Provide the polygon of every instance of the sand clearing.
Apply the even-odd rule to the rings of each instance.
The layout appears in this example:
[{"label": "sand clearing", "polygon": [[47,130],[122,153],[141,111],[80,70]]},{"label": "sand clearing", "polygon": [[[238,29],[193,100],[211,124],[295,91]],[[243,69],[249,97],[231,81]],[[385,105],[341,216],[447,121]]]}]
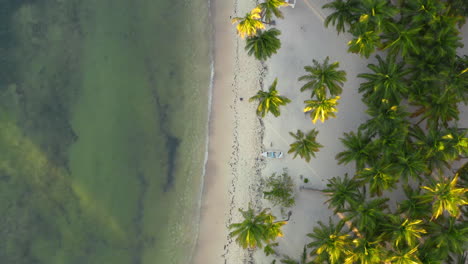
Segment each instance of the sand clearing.
[{"label": "sand clearing", "polygon": [[[285,237],[279,239],[278,253],[298,257],[302,251],[303,245],[309,242],[306,236],[319,221],[326,221],[332,213],[323,202],[327,199],[320,193],[308,190],[299,190],[300,185],[320,189],[324,188],[329,178],[354,172],[354,166],[337,165],[335,155],[344,149],[339,139],[345,132],[354,131],[366,120],[365,107],[358,92],[359,82],[357,74],[367,71],[367,64],[374,61],[373,56],[368,60],[347,52],[347,43],[352,37],[348,34],[337,34],[333,27],[325,28],[322,22],[328,11],[320,9],[326,0],[312,1],[298,0],[295,8],[282,8],[285,20],[276,20],[276,26],[281,32],[282,49],[263,65],[246,55],[244,49],[245,41],[235,36],[235,28],[228,21],[229,16],[242,16],[255,6],[255,1],[237,0],[232,3],[214,0],[213,5],[215,28],[215,76],[213,108],[211,119],[209,157],[202,208],[199,239],[194,261],[197,264],[222,264],[253,263],[270,264],[274,257],[266,257],[261,249],[252,254],[242,249],[229,238],[227,227],[230,223],[242,220],[236,208],[247,208],[249,201],[258,207],[269,207],[269,203],[261,198],[260,177],[266,177],[286,167],[297,182],[296,202],[290,222],[284,228]],[[302,85],[296,79],[305,73],[303,67],[312,64],[312,58],[322,62],[329,55],[331,62],[339,61],[341,69],[347,71],[347,78],[338,108],[337,118],[331,119],[323,123],[312,124],[309,117],[302,112],[304,100],[309,99],[309,94],[299,90]],[[318,142],[324,146],[310,164],[299,158],[293,159],[289,154],[280,160],[262,160],[258,158],[262,149],[272,148],[287,151],[293,138],[287,133],[300,129],[306,132],[314,128],[319,129]],[[290,98],[292,103],[281,109],[282,114],[278,119],[270,115],[263,119],[264,128],[255,114],[255,104],[248,102],[248,98],[255,93],[263,82],[266,88],[278,77],[278,89],[281,94]],[[299,175],[309,179],[309,183],[304,184]]]}]

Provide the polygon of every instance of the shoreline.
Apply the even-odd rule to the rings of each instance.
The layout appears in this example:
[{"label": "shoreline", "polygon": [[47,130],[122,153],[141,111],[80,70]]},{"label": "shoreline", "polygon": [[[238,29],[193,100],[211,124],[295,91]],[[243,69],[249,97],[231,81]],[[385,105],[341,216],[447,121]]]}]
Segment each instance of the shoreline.
[{"label": "shoreline", "polygon": [[211,0],[210,5],[210,19],[213,24],[213,52],[214,72],[211,111],[209,118],[208,141],[208,158],[205,165],[205,171],[200,208],[198,231],[198,235],[191,263],[201,264],[238,263],[239,259],[253,258],[251,254],[240,248],[229,237],[228,225],[239,218],[238,208],[246,209],[249,203],[258,206],[262,199],[258,195],[261,173],[262,161],[259,157],[259,153],[262,147],[263,133],[263,126],[255,114],[255,105],[248,102],[248,98],[257,91],[262,83],[262,78],[266,75],[261,64],[253,58],[248,56],[244,50],[244,40],[238,38],[234,27],[230,22],[230,18],[238,15],[236,10],[241,9],[240,15],[248,11],[256,5],[255,1],[238,0],[233,2],[225,2],[217,0]]}]

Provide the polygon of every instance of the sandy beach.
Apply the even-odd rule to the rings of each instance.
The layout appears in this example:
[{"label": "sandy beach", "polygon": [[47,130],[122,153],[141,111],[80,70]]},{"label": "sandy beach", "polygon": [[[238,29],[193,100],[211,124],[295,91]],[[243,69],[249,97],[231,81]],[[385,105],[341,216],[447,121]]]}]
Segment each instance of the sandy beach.
[{"label": "sandy beach", "polygon": [[[277,253],[297,258],[308,241],[306,234],[311,232],[317,221],[326,221],[333,214],[324,203],[326,199],[321,193],[309,190],[300,190],[300,186],[322,189],[330,178],[354,172],[354,166],[338,165],[335,156],[344,149],[339,139],[346,132],[354,131],[366,119],[365,108],[358,90],[360,82],[356,75],[367,71],[367,64],[374,61],[373,56],[368,60],[347,52],[347,43],[352,37],[348,34],[337,34],[333,27],[325,28],[322,22],[328,11],[320,9],[327,1],[298,0],[295,8],[282,8],[285,20],[276,20],[276,28],[281,31],[281,50],[263,65],[247,55],[244,49],[245,41],[235,36],[235,27],[229,23],[229,17],[242,16],[255,6],[255,1],[237,0],[233,2],[214,0],[212,4],[215,29],[215,77],[210,132],[209,155],[202,203],[199,236],[194,258],[194,264],[247,263],[270,264],[274,257],[266,257],[261,249],[251,254],[242,249],[229,238],[227,226],[231,223],[241,220],[237,208],[247,208],[249,202],[257,208],[271,207],[262,197],[261,179],[286,168],[296,183],[296,205],[292,209],[291,221],[284,227],[284,237],[278,239]],[[344,85],[336,118],[314,124],[302,111],[304,102],[310,95],[300,92],[301,83],[296,79],[305,73],[303,67],[312,64],[313,59],[323,61],[328,55],[331,62],[338,61],[347,74],[347,81]],[[316,127],[319,132],[317,141],[324,146],[308,164],[301,158],[292,159],[290,154],[279,160],[261,160],[259,154],[266,149],[277,149],[287,152],[292,141],[289,133],[300,129],[307,132]],[[255,105],[247,100],[263,85],[267,87],[278,77],[278,91],[293,101],[281,109],[282,113],[278,119],[270,115],[260,121],[255,114]],[[274,210],[275,215],[281,218],[279,210]],[[302,178],[308,178],[309,182],[305,185]]]}]

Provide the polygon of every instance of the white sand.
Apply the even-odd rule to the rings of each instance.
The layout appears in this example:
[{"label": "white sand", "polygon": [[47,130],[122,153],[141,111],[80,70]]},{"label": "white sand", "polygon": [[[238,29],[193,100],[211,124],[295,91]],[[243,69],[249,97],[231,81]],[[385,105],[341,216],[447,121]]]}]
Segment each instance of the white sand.
[{"label": "white sand", "polygon": [[[253,0],[239,0],[231,1],[212,0],[215,26],[215,78],[212,114],[210,128],[209,156],[202,207],[199,238],[194,259],[194,264],[230,264],[247,263],[270,264],[273,257],[266,257],[261,249],[251,254],[239,247],[228,235],[227,225],[241,220],[237,208],[246,208],[251,201],[257,208],[270,206],[261,196],[260,179],[286,168],[297,183],[296,202],[291,220],[284,228],[285,237],[279,239],[278,253],[298,258],[304,245],[310,241],[306,236],[319,220],[325,222],[332,213],[324,203],[326,199],[321,193],[307,190],[299,191],[299,186],[303,184],[300,174],[309,179],[308,187],[323,189],[329,178],[349,172],[351,177],[354,172],[354,166],[337,165],[335,155],[344,149],[339,139],[345,132],[354,131],[366,120],[365,109],[358,91],[360,82],[356,75],[367,71],[366,65],[374,59],[364,60],[357,55],[347,53],[347,43],[352,37],[348,34],[338,35],[333,27],[325,28],[322,22],[328,11],[320,8],[327,0],[298,0],[295,8],[282,8],[286,19],[275,21],[281,33],[282,49],[266,62],[267,70],[263,72],[261,64],[246,55],[244,48],[245,42],[235,36],[235,29],[229,22],[229,16],[242,16],[256,5]],[[337,117],[315,125],[302,113],[303,101],[309,98],[309,94],[299,90],[302,85],[296,79],[306,73],[302,67],[312,64],[312,58],[322,62],[329,55],[331,62],[340,61],[340,69],[346,70],[348,80],[345,84],[339,105]],[[319,130],[318,141],[324,146],[310,164],[299,158],[294,159],[288,154],[284,159],[262,161],[257,158],[263,149],[279,149],[287,152],[293,139],[288,133],[300,129],[306,132],[314,128]],[[266,89],[277,76],[279,93],[290,98],[293,102],[281,110],[282,114],[278,119],[270,115],[264,119],[264,130],[255,114],[255,104],[248,102],[248,98],[256,93],[260,86],[259,82],[263,80]]]}]

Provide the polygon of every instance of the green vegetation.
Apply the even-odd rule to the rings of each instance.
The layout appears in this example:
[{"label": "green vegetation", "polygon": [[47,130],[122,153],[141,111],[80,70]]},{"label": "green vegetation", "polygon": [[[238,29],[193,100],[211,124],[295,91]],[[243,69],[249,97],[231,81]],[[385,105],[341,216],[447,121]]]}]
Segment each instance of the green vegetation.
[{"label": "green vegetation", "polygon": [[[457,56],[457,49],[462,46],[458,27],[465,23],[468,7],[465,0],[410,0],[398,1],[376,0],[334,0],[322,6],[333,11],[325,20],[325,26],[333,25],[339,34],[347,32],[353,36],[348,45],[348,51],[369,59],[377,51],[382,52],[375,56],[376,63],[368,64],[368,71],[357,76],[363,80],[358,89],[367,108],[366,112],[369,118],[357,130],[345,133],[341,139],[345,149],[335,156],[339,164],[355,164],[355,173],[330,179],[323,193],[328,197],[327,205],[340,217],[340,221],[319,222],[307,236],[312,240],[308,245],[313,263],[377,264],[382,263],[420,264],[465,263],[468,246],[467,206],[468,202],[468,162],[457,171],[453,171],[454,161],[464,161],[468,155],[467,128],[460,128],[457,122],[460,114],[458,107],[461,103],[468,104],[468,55]],[[346,73],[338,69],[338,62],[330,64],[328,56],[322,64],[313,59],[313,66],[304,67],[307,73],[298,79],[305,82],[300,91],[311,90],[311,98],[305,101],[305,112],[310,112],[313,123],[335,116],[337,102],[346,78]],[[308,162],[322,146],[316,142],[318,131],[314,129],[306,134],[299,130],[295,133],[289,132],[296,139],[288,153],[294,153],[294,158],[298,155]],[[391,201],[385,195],[397,189],[403,189],[405,197],[398,201]],[[290,258],[283,259],[282,263],[307,263],[305,257],[298,262]]]},{"label": "green vegetation", "polygon": [[264,29],[265,27],[264,23],[260,21],[261,17],[260,12],[261,14],[261,9],[257,7],[252,10],[243,17],[238,17],[232,18],[232,23],[235,24],[237,23],[236,29],[238,34],[241,38],[250,37],[257,35],[257,31],[261,29]]},{"label": "green vegetation", "polygon": [[294,195],[294,183],[292,179],[288,174],[286,170],[282,174],[278,174],[274,173],[266,179],[265,186],[268,190],[263,192],[264,198],[268,200],[275,206],[280,206],[288,208],[294,206],[295,202]]},{"label": "green vegetation", "polygon": [[277,83],[277,79],[276,79],[269,88],[268,92],[263,91],[259,90],[256,95],[252,96],[249,100],[250,102],[255,101],[259,102],[257,109],[257,115],[261,117],[265,117],[266,113],[271,112],[277,118],[280,114],[280,106],[283,106],[292,101],[288,98],[280,95],[276,89]]},{"label": "green vegetation", "polygon": [[248,37],[246,41],[246,45],[245,49],[248,51],[248,55],[253,55],[259,60],[263,60],[263,61],[267,59],[277,52],[277,51],[281,46],[280,40],[278,38],[280,31],[273,28],[266,31],[261,31],[256,36]]},{"label": "green vegetation", "polygon": [[253,9],[243,17],[237,17],[232,19],[232,23],[234,24],[238,23],[237,27],[237,32],[240,37],[243,38],[247,37],[245,50],[246,48],[249,56],[254,55],[255,58],[261,61],[265,61],[278,51],[282,45],[278,37],[280,35],[280,31],[274,28],[264,31],[267,25],[271,25],[273,17],[283,18],[283,15],[279,8],[289,4],[282,0],[265,0]]},{"label": "green vegetation", "polygon": [[277,219],[271,213],[269,209],[264,209],[256,214],[252,208],[247,209],[246,211],[239,209],[244,219],[241,223],[233,223],[228,228],[233,230],[230,234],[230,236],[235,237],[237,243],[245,249],[247,248],[251,249],[262,248],[265,243],[273,242],[278,237],[284,236],[280,228],[288,222],[286,221],[274,221]]},{"label": "green vegetation", "polygon": [[313,123],[315,124],[317,120],[324,122],[331,117],[336,117],[335,112],[338,111],[336,107],[341,96],[337,96],[334,98],[324,98],[316,100],[309,100],[303,101],[306,105],[303,111],[306,113],[309,113]]},{"label": "green vegetation", "polygon": [[339,62],[335,62],[329,65],[329,57],[327,57],[321,65],[317,60],[313,60],[314,66],[305,66],[304,70],[309,73],[298,78],[299,81],[306,81],[306,83],[301,87],[301,91],[312,89],[311,98],[315,96],[319,99],[325,98],[328,94],[331,96],[339,96],[342,92],[342,88],[343,84],[346,80],[346,73],[342,70],[338,70]]},{"label": "green vegetation", "polygon": [[315,153],[319,151],[323,146],[315,140],[319,132],[315,129],[313,129],[306,134],[304,134],[301,130],[297,130],[295,134],[291,132],[289,134],[297,140],[291,144],[288,153],[294,153],[293,159],[299,156],[304,159],[308,162],[310,161],[312,157],[315,157]]},{"label": "green vegetation", "polygon": [[[457,128],[458,112],[457,104],[467,101],[467,64],[464,58],[456,56],[456,49],[461,46],[456,26],[465,19],[451,11],[452,1],[445,2],[433,0],[421,1],[414,0],[402,1],[396,7],[391,2],[382,0],[346,1],[336,0],[323,7],[335,10],[326,20],[325,25],[336,25],[338,33],[348,31],[356,37],[348,43],[350,51],[369,57],[379,48],[387,51],[386,57],[376,56],[378,64],[369,64],[370,73],[358,74],[364,80],[359,89],[370,117],[356,132],[345,133],[341,140],[346,149],[336,156],[339,163],[356,163],[355,176],[333,177],[322,192],[330,198],[326,201],[330,208],[345,217],[335,225],[332,221],[327,225],[319,223],[312,234],[311,253],[315,263],[441,263],[450,258],[463,260],[463,252],[468,249],[466,210],[468,189],[456,181],[463,172],[463,168],[452,176],[449,172],[454,161],[466,156],[468,150],[466,129]],[[388,205],[389,199],[379,196],[402,185],[407,199],[398,202],[396,211],[391,210]],[[405,109],[415,109],[410,113]]]},{"label": "green vegetation", "polygon": [[278,18],[283,18],[283,15],[279,8],[283,6],[287,6],[288,5],[285,1],[281,0],[266,0],[258,5],[258,7],[262,10],[261,14],[262,17],[266,23],[271,23],[273,16],[277,17]]}]

